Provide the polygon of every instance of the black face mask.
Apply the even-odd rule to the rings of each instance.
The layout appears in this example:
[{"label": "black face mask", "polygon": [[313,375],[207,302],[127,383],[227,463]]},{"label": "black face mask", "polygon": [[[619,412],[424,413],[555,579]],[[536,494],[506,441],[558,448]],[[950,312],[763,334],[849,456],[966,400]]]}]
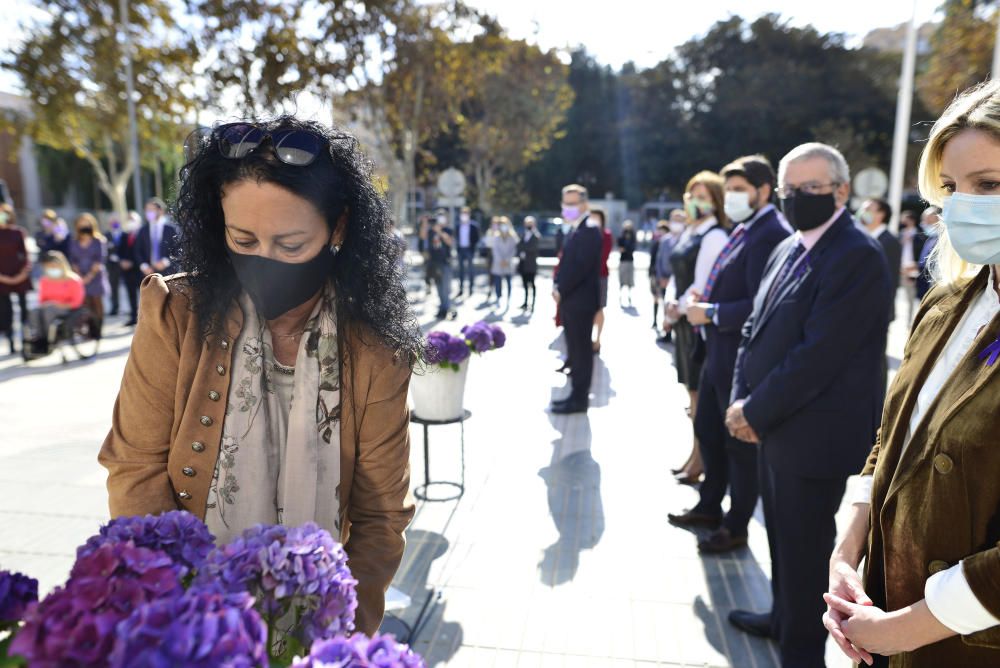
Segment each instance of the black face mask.
[{"label": "black face mask", "polygon": [[830,220],[836,210],[836,203],[833,193],[817,195],[800,193],[793,197],[787,198],[781,198],[781,208],[788,222],[796,229],[802,231],[807,231],[818,227]]},{"label": "black face mask", "polygon": [[320,290],[329,276],[335,254],[327,244],[314,258],[302,263],[288,263],[254,255],[236,253],[226,248],[239,281],[248,294],[261,315],[268,320],[274,319],[306,302]]}]

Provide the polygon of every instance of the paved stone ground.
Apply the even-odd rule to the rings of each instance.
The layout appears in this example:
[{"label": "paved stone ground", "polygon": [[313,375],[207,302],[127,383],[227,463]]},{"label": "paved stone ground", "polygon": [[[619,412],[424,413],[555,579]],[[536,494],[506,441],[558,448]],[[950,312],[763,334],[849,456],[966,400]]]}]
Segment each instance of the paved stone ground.
[{"label": "paved stone ground", "polygon": [[[465,405],[473,414],[465,426],[466,493],[459,501],[419,504],[395,585],[413,598],[413,604],[399,615],[411,624],[430,595],[427,622],[414,644],[432,666],[777,666],[772,644],[731,630],[724,617],[732,607],[766,608],[770,600],[768,551],[760,514],[752,524],[749,547],[731,556],[700,558],[694,534],[669,526],[665,513],[692,505],[696,492],[671,482],[667,468],[681,464],[691,447],[691,427],[685,413],[686,394],[676,382],[669,350],[654,343],[648,289],[638,288],[634,308],[620,308],[613,275],[603,350],[596,367],[590,413],[558,418],[543,411],[551,398],[565,395],[565,378],[558,373],[560,343],[547,276],[541,276],[536,313],[524,317],[516,307],[503,314],[483,305],[482,276],[477,294],[458,306],[459,319],[433,326],[450,330],[481,318],[501,321],[509,336],[507,348],[471,361]],[[108,426],[131,336],[114,318],[99,358],[63,367],[56,358],[25,365],[8,356],[0,359],[0,566],[30,572],[46,590],[64,581],[73,560],[73,550],[107,518],[104,472],[94,458]],[[461,478],[458,426],[431,428],[432,478],[450,480]],[[427,329],[438,302],[413,280],[414,305]],[[423,482],[423,433],[413,427],[413,485]],[[892,349],[900,349],[905,328],[894,324]],[[523,296],[516,277],[514,308]],[[831,652],[830,666],[847,665]],[[390,619],[384,629],[399,630]]]}]

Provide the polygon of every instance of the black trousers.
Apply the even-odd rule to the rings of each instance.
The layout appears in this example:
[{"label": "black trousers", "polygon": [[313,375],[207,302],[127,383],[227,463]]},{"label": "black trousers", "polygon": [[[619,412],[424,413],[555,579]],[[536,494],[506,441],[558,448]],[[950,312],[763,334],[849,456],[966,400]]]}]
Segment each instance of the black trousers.
[{"label": "black trousers", "polygon": [[108,262],[106,265],[108,278],[110,289],[111,315],[118,315],[120,308],[120,288],[122,273],[120,266],[117,262]]},{"label": "black trousers", "polygon": [[569,398],[571,401],[588,402],[593,370],[593,354],[592,337],[593,320],[596,314],[596,310],[583,308],[565,307],[561,309],[564,326],[564,334],[567,346],[568,356],[567,361],[571,368],[570,372],[572,391]]},{"label": "black trousers", "polygon": [[705,470],[705,478],[699,490],[700,498],[696,511],[717,515],[722,513],[721,504],[728,488],[730,496],[730,509],[724,518],[723,525],[734,536],[745,536],[759,496],[758,473],[758,446],[738,440],[730,435],[725,425],[725,417],[729,402],[729,389],[716,386],[703,370],[700,383],[698,409],[695,417],[694,430],[698,439]]},{"label": "black trousers", "polygon": [[138,295],[139,290],[142,279],[142,275],[140,271],[135,269],[122,272],[121,278],[125,285],[126,293],[130,308],[130,319],[134,321],[138,315],[138,304],[139,300]]},{"label": "black trousers", "polygon": [[773,595],[772,630],[778,640],[782,668],[814,668],[823,667],[827,632],[821,621],[827,606],[821,596],[828,590],[829,560],[836,537],[835,514],[840,506],[847,478],[820,479],[807,478],[776,470],[765,448],[759,458],[760,481],[772,566],[772,591]]}]

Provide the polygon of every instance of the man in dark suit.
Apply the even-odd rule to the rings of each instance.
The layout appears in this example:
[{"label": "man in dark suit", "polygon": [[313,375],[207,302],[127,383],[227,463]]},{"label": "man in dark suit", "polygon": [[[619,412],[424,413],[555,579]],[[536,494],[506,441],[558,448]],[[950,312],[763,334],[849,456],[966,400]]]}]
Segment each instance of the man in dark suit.
[{"label": "man in dark suit", "polygon": [[588,218],[588,194],[585,187],[573,184],[565,187],[562,192],[562,218],[574,228],[565,239],[555,285],[554,297],[559,305],[567,348],[572,390],[568,398],[553,403],[549,410],[556,414],[586,412],[589,404],[589,394],[593,369],[592,327],[595,316],[600,307],[600,266],[603,240],[599,225],[591,224]]},{"label": "man in dark suit", "polygon": [[897,237],[889,230],[888,225],[892,215],[892,210],[888,202],[883,199],[868,199],[863,205],[860,211],[861,222],[870,234],[879,244],[883,250],[889,268],[892,293],[889,305],[889,322],[895,321],[895,299],[900,283],[900,275],[902,256],[902,245]]},{"label": "man in dark suit", "polygon": [[828,565],[836,534],[834,517],[842,498],[847,478],[862,466],[874,440],[882,397],[881,367],[884,356],[891,281],[881,247],[857,225],[847,209],[850,173],[842,154],[830,146],[813,143],[794,148],[779,165],[779,195],[786,218],[799,232],[782,242],[771,256],[744,330],[735,368],[733,403],[726,415],[726,427],[738,440],[759,444],[759,474],[772,566],[773,610],[763,615],[736,609],[729,614],[730,623],[747,632],[777,639],[784,668],[823,666],[826,632],[821,620],[826,607],[821,596],[828,587]]},{"label": "man in dark suit", "polygon": [[122,281],[125,287],[127,299],[130,307],[130,314],[126,326],[133,326],[137,324],[138,306],[138,294],[143,275],[136,260],[135,248],[141,226],[140,220],[137,213],[132,212],[124,226],[123,234],[121,242],[117,249]]},{"label": "man in dark suit", "polygon": [[127,235],[122,229],[121,222],[115,217],[110,220],[110,230],[107,237],[107,258],[106,265],[110,290],[111,308],[109,315],[114,316],[119,314],[120,308],[121,268],[121,250],[127,240]]},{"label": "man in dark suit", "polygon": [[[700,499],[695,507],[681,515],[668,515],[672,523],[684,526],[707,526],[716,530],[698,543],[702,552],[721,553],[743,546],[747,541],[747,528],[758,500],[757,448],[731,436],[725,428],[725,415],[730,402],[733,374],[743,326],[752,311],[754,298],[768,260],[774,248],[791,233],[772,203],[776,177],[770,164],[762,155],[739,158],[722,170],[726,191],[726,213],[737,225],[713,267],[700,302],[687,308],[688,321],[702,329],[706,355],[699,386],[699,399],[694,426],[705,468],[705,478],[699,490]],[[722,502],[728,486],[730,493],[730,509],[723,519]]]},{"label": "man in dark suit", "polygon": [[134,247],[135,260],[144,277],[156,273],[166,274],[172,263],[171,259],[177,248],[177,232],[175,227],[167,220],[166,207],[163,201],[158,198],[152,198],[147,202],[145,210],[146,222],[139,231]]},{"label": "man in dark suit", "polygon": [[468,293],[471,297],[475,276],[475,255],[480,239],[480,231],[479,224],[471,218],[471,210],[467,207],[463,207],[460,212],[459,222],[456,233],[456,249],[458,261],[459,277],[459,295],[465,294],[464,286],[468,284]]}]

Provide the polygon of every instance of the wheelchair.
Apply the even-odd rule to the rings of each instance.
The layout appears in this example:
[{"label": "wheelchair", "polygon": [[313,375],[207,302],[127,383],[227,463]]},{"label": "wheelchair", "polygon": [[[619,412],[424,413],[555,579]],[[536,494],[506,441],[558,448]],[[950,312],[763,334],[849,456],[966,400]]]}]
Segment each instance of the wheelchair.
[{"label": "wheelchair", "polygon": [[77,361],[91,359],[97,355],[100,342],[100,325],[93,317],[89,309],[84,306],[65,313],[56,315],[48,324],[47,331],[43,333],[32,332],[33,336],[26,336],[22,343],[22,358],[27,362],[46,357],[59,351],[64,365],[72,361],[66,353],[71,350]]}]

